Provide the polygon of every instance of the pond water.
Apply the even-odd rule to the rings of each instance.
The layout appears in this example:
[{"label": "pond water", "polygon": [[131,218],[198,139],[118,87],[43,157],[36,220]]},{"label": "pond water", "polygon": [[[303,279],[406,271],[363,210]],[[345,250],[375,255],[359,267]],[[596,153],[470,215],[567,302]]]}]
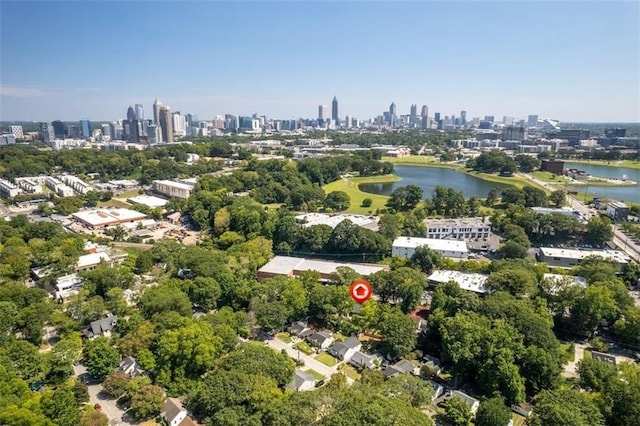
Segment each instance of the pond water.
[{"label": "pond water", "polygon": [[403,180],[387,183],[364,183],[359,185],[359,189],[364,192],[382,195],[390,195],[396,188],[412,184],[422,188],[425,198],[430,198],[436,186],[441,185],[452,188],[458,191],[462,191],[466,198],[473,197],[486,198],[491,189],[496,188],[499,192],[510,186],[505,184],[489,182],[478,178],[452,169],[432,167],[402,166],[394,166],[394,173]]},{"label": "pond water", "polygon": [[[640,202],[640,184],[625,186],[599,186],[589,185],[588,189],[583,185],[568,185],[568,188],[583,192],[587,189],[589,193],[604,198],[636,203]],[[624,167],[595,165],[590,164],[566,162],[565,169],[570,168],[574,168],[585,171],[593,176],[614,179],[620,179],[625,178],[640,183],[640,169],[636,169]]]}]

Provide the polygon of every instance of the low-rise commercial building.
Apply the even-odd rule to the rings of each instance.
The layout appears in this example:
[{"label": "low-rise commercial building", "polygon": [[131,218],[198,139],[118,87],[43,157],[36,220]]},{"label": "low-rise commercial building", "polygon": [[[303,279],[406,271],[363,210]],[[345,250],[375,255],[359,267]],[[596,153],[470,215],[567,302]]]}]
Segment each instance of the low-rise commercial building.
[{"label": "low-rise commercial building", "polygon": [[621,202],[612,202],[607,205],[606,210],[606,215],[608,216],[613,220],[627,220],[629,215],[630,209],[625,203]]},{"label": "low-rise commercial building", "polygon": [[344,220],[349,220],[353,223],[358,226],[376,231],[378,230],[378,224],[379,218],[375,216],[338,214],[314,213],[308,213],[295,216],[296,222],[305,228],[310,226],[323,224],[334,228]]},{"label": "low-rise commercial building", "polygon": [[456,282],[461,289],[474,292],[480,294],[486,294],[491,293],[489,289],[485,287],[486,282],[488,278],[488,275],[475,273],[466,273],[458,271],[448,270],[435,270],[428,278],[429,285],[436,286],[452,281]]},{"label": "low-rise commercial building", "polygon": [[270,261],[258,270],[258,279],[264,279],[279,276],[287,276],[296,277],[305,271],[315,271],[319,273],[322,281],[327,281],[331,279],[332,274],[336,273],[339,267],[348,267],[352,269],[362,277],[366,277],[376,272],[390,269],[385,265],[379,265],[360,263],[346,263],[285,256],[276,256]]},{"label": "low-rise commercial building", "polygon": [[411,237],[398,237],[393,241],[392,250],[392,256],[397,256],[407,258],[411,258],[415,252],[417,248],[425,246],[434,251],[439,253],[445,257],[457,259],[466,259],[468,255],[468,248],[465,241],[438,239]]},{"label": "low-rise commercial building", "polygon": [[167,180],[158,180],[153,182],[153,187],[154,191],[166,196],[171,197],[175,197],[187,199],[189,198],[194,189],[195,184],[188,183],[182,182],[178,182]]},{"label": "low-rise commercial building", "polygon": [[109,208],[107,209],[92,209],[82,211],[72,214],[73,219],[81,223],[88,228],[93,229],[97,229],[115,225],[138,221],[147,218],[145,214],[132,210],[120,208]]},{"label": "low-rise commercial building", "polygon": [[426,219],[424,222],[426,229],[426,237],[434,239],[453,239],[460,240],[480,238],[487,238],[491,236],[491,226],[489,221],[478,216],[473,218],[449,219]]},{"label": "low-rise commercial building", "polygon": [[579,264],[581,261],[590,256],[598,256],[606,260],[610,260],[619,264],[621,269],[625,269],[627,264],[631,261],[630,257],[622,251],[617,250],[575,249],[563,248],[543,247],[539,249],[538,258],[539,261],[547,263],[549,266],[565,268],[571,268]]},{"label": "low-rise commercial building", "polygon": [[139,195],[134,197],[128,198],[127,201],[133,204],[140,204],[152,208],[160,207],[164,207],[168,202],[166,199],[154,196],[146,195]]}]

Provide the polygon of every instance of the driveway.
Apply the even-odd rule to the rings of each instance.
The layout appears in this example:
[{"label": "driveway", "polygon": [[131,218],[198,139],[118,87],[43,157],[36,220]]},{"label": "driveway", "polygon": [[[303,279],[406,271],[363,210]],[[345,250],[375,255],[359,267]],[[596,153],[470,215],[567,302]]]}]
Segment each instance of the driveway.
[{"label": "driveway", "polygon": [[[113,426],[130,426],[134,424],[123,420],[123,416],[125,416],[125,411],[118,408],[114,399],[110,399],[103,390],[102,385],[100,383],[88,385],[89,400],[91,405],[100,404],[102,412],[109,418],[109,424]],[[85,365],[74,365],[73,367],[75,376],[79,377],[87,373]]]},{"label": "driveway", "polygon": [[[275,350],[280,351],[284,349],[291,358],[295,360],[299,359],[305,362],[302,370],[310,368],[320,373],[329,379],[333,374],[340,373],[337,369],[338,363],[335,367],[330,367],[318,361],[312,357],[299,350],[294,348],[290,345],[273,338],[270,338],[264,341]],[[347,377],[347,381],[349,384],[353,383],[353,379]]]},{"label": "driveway", "polygon": [[582,360],[584,356],[584,351],[587,345],[579,343],[574,343],[575,352],[574,361],[569,361],[564,367],[562,374],[563,377],[572,378],[578,378],[577,367],[578,362]]}]

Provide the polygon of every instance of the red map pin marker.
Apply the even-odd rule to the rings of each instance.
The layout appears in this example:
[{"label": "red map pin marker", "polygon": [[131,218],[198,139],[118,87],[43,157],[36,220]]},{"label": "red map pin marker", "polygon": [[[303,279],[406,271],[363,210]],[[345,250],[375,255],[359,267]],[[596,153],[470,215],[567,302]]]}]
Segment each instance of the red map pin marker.
[{"label": "red map pin marker", "polygon": [[350,294],[352,298],[356,303],[362,304],[370,298],[372,294],[372,287],[367,281],[363,280],[357,280],[352,283],[350,290]]}]

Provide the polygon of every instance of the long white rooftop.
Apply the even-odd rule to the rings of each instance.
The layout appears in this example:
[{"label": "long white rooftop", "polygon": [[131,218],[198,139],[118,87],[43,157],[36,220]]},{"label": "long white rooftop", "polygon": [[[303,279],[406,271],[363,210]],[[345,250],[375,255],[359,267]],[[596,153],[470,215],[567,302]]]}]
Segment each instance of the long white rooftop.
[{"label": "long white rooftop", "polygon": [[307,271],[316,271],[323,275],[327,275],[336,272],[337,268],[341,266],[349,267],[362,276],[367,276],[380,271],[388,269],[386,265],[380,265],[357,263],[346,263],[312,259],[284,256],[276,256],[259,270],[260,273],[267,274],[290,275],[296,272]]},{"label": "long white rooftop", "polygon": [[433,250],[440,251],[468,252],[467,243],[464,241],[439,239],[413,237],[406,237],[402,236],[396,238],[393,242],[393,247],[399,247],[416,248],[426,246]]},{"label": "long white rooftop", "polygon": [[599,256],[607,260],[612,260],[619,263],[629,263],[631,260],[627,254],[618,250],[612,250],[606,249],[602,250],[594,249],[593,250],[587,249],[553,248],[554,247],[541,247],[540,250],[545,257],[552,257],[570,259],[582,260],[590,256]]},{"label": "long white rooftop", "polygon": [[435,270],[428,278],[429,281],[439,284],[443,284],[450,281],[454,281],[459,285],[461,289],[481,294],[486,294],[491,291],[484,286],[488,278],[488,275],[473,273],[466,273],[458,271],[448,270]]}]

